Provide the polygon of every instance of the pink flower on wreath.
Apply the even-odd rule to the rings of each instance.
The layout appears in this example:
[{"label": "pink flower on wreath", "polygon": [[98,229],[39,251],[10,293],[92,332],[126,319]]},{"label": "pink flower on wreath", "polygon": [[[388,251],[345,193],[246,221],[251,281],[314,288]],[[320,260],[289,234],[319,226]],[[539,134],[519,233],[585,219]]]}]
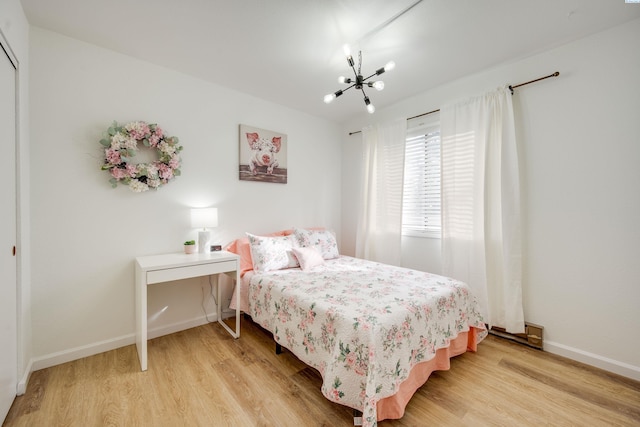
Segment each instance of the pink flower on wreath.
[{"label": "pink flower on wreath", "polygon": [[160,140],[160,138],[157,134],[153,134],[149,139],[150,146],[152,147],[156,147],[158,144]]},{"label": "pink flower on wreath", "polygon": [[169,162],[169,166],[174,170],[178,168],[180,164],[180,160],[178,156],[177,155],[173,155],[170,160]]},{"label": "pink flower on wreath", "polygon": [[156,126],[154,134],[160,138],[162,138],[164,134],[163,131],[163,129],[158,126]]},{"label": "pink flower on wreath", "polygon": [[129,124],[125,127],[129,133],[129,135],[137,140],[143,139],[146,135],[150,134],[150,130],[147,123],[138,121],[139,122],[133,122]]},{"label": "pink flower on wreath", "polygon": [[122,162],[121,157],[119,151],[112,149],[114,148],[110,148],[105,150],[106,156],[107,161],[111,164],[116,165],[121,163]]},{"label": "pink flower on wreath", "polygon": [[131,164],[129,162],[126,166],[126,170],[130,177],[134,178],[137,174],[137,167],[135,164]]},{"label": "pink flower on wreath", "polygon": [[118,180],[128,177],[128,173],[123,169],[119,168],[110,168],[110,173],[113,177],[114,178]]},{"label": "pink flower on wreath", "polygon": [[170,167],[163,163],[161,163],[158,168],[159,170],[159,175],[162,179],[169,180],[173,178],[173,171]]},{"label": "pink flower on wreath", "polygon": [[132,139],[136,141],[144,138],[144,134],[143,134],[139,131],[137,129],[133,129],[129,131],[129,135],[131,138]]}]

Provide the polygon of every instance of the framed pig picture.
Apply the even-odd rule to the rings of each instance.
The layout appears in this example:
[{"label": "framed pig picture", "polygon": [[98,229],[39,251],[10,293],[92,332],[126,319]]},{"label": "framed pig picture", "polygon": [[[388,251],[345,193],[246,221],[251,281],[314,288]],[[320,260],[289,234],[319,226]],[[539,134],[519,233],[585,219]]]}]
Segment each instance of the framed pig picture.
[{"label": "framed pig picture", "polygon": [[240,180],[287,184],[287,135],[277,132],[240,124],[239,144],[240,148],[239,177]]}]

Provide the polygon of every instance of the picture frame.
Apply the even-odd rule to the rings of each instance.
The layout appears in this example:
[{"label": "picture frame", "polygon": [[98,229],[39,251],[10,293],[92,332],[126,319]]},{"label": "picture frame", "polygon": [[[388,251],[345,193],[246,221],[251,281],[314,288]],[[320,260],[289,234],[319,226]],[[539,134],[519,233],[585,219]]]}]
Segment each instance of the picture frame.
[{"label": "picture frame", "polygon": [[283,133],[264,129],[242,124],[239,124],[239,148],[240,152],[239,161],[239,179],[243,181],[250,181],[276,183],[286,184],[288,179],[287,162],[287,135]]}]

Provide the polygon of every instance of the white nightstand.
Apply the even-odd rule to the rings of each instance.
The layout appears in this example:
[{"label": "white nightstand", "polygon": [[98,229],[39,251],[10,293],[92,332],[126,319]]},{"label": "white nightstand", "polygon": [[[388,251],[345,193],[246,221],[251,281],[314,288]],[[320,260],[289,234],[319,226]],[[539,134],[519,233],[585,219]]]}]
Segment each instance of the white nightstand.
[{"label": "white nightstand", "polygon": [[203,276],[216,275],[223,273],[231,277],[236,285],[235,289],[237,305],[235,331],[222,321],[221,290],[218,284],[217,289],[217,320],[235,339],[240,337],[240,316],[239,303],[240,299],[239,272],[239,256],[229,252],[221,251],[204,254],[200,253],[192,254],[176,253],[137,257],[135,261],[136,326],[136,343],[141,369],[143,371],[147,370],[147,287],[151,284]]}]

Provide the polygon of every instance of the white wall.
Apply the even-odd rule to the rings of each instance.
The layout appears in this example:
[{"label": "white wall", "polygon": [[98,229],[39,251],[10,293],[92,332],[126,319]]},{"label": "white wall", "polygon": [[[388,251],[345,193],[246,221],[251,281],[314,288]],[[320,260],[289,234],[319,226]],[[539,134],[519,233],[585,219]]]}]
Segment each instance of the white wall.
[{"label": "white wall", "polygon": [[0,28],[18,62],[18,123],[17,172],[18,220],[17,239],[18,257],[17,261],[18,269],[18,287],[17,291],[18,311],[18,394],[24,393],[29,374],[31,370],[30,365],[32,354],[31,319],[31,284],[29,242],[30,242],[29,167],[29,105],[28,101],[29,87],[29,25],[19,0],[2,0],[0,4]]},{"label": "white wall", "polygon": [[[189,206],[218,206],[220,226],[213,231],[214,241],[224,245],[248,232],[261,233],[299,226],[325,226],[340,232],[340,128],[335,124],[179,73],[41,29],[31,27],[31,161],[33,334],[35,369],[133,342],[134,322],[134,257],[182,250],[182,242],[197,235],[189,226]],[[135,194],[125,187],[110,188],[108,173],[100,170],[103,155],[99,141],[113,120],[124,123],[138,119],[160,124],[169,134],[178,136],[184,148],[182,175],[157,191]],[[288,134],[288,184],[274,184],[238,181],[239,127],[241,123]],[[157,329],[203,321],[202,289],[209,291],[206,279],[195,279],[151,287],[150,292],[149,315],[169,306],[149,327]],[[215,313],[214,306],[207,301],[208,313]]]},{"label": "white wall", "polygon": [[[523,291],[526,321],[545,326],[546,350],[589,363],[640,380],[640,354],[638,305],[640,301],[640,229],[638,225],[640,207],[640,59],[637,43],[640,38],[640,19],[624,25],[525,59],[498,67],[428,91],[370,116],[346,123],[343,132],[342,248],[353,253],[355,234],[361,135],[347,136],[347,132],[358,130],[369,120],[385,121],[397,117],[409,117],[439,108],[443,104],[484,92],[505,84],[516,84],[559,71],[560,77],[516,89],[515,102],[522,184],[524,259]],[[405,238],[403,245],[404,264],[411,267],[440,273],[439,240]]]}]

